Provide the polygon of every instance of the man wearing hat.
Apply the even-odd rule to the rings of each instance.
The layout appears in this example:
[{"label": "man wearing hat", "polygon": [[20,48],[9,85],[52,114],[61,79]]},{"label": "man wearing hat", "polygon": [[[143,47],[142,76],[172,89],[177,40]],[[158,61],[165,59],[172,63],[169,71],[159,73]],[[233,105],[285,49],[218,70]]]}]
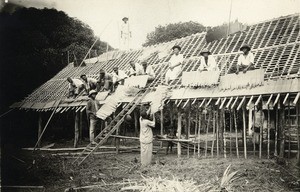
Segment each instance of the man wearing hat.
[{"label": "man wearing hat", "polygon": [[90,142],[94,143],[94,140],[95,128],[97,124],[99,119],[97,118],[96,114],[100,107],[100,106],[99,102],[95,100],[97,93],[95,90],[91,90],[89,93],[89,98],[90,98],[88,102],[87,103],[86,110],[87,116],[89,120],[89,125],[90,123],[89,130]]},{"label": "man wearing hat", "polygon": [[80,79],[79,79],[68,77],[67,80],[69,84],[69,90],[68,97],[72,97],[74,98],[85,89],[84,84]]},{"label": "man wearing hat", "polygon": [[124,17],[123,19],[122,17],[123,24],[122,22],[121,29],[121,47],[119,48],[126,50],[130,49],[129,48],[129,43],[131,36],[131,32],[129,26],[128,19],[129,21],[128,17]]},{"label": "man wearing hat", "polygon": [[210,51],[206,48],[205,48],[201,51],[200,55],[203,57],[201,57],[199,70],[200,72],[205,71],[218,71],[219,69],[213,56],[212,56]]},{"label": "man wearing hat", "polygon": [[84,74],[83,73],[80,77],[82,81],[84,84],[86,92],[89,93],[89,91],[94,89],[96,88],[97,80],[93,78],[89,77],[88,77]]},{"label": "man wearing hat", "polygon": [[103,91],[113,91],[113,80],[112,75],[111,75],[107,73],[102,69],[101,68],[99,78],[97,82],[97,90],[98,92]]},{"label": "man wearing hat", "polygon": [[113,84],[115,88],[120,84],[123,85],[124,83],[124,81],[127,77],[128,79],[128,77],[124,71],[120,70],[119,69],[118,67],[114,67],[113,70],[112,74],[113,80]]},{"label": "man wearing hat", "polygon": [[181,67],[184,59],[182,54],[179,54],[180,50],[181,52],[181,47],[177,45],[176,45],[172,47],[173,53],[173,54],[169,61],[169,68],[167,72],[166,71],[165,80],[166,84],[168,84],[170,80],[173,80],[177,78],[181,72],[182,71]]},{"label": "man wearing hat", "polygon": [[150,81],[154,80],[155,76],[155,74],[152,66],[147,64],[147,63],[148,62],[144,61],[140,64],[142,64],[142,67],[140,75],[147,75],[149,76],[148,81]]},{"label": "man wearing hat", "polygon": [[240,73],[239,72],[239,71],[243,71],[243,73],[245,73],[249,70],[253,70],[254,68],[254,57],[253,53],[250,52],[251,49],[249,45],[245,44],[241,46],[240,51],[241,51],[244,53],[240,55],[238,59],[236,74]]}]

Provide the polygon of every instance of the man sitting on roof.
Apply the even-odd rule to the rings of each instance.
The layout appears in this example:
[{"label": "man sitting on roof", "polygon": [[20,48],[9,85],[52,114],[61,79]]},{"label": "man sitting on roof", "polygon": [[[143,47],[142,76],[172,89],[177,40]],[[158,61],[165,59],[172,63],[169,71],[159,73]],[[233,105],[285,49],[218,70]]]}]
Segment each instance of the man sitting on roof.
[{"label": "man sitting on roof", "polygon": [[173,80],[177,78],[181,72],[182,68],[183,59],[184,59],[182,54],[179,54],[180,50],[181,52],[181,47],[176,45],[172,47],[173,53],[172,57],[170,59],[169,64],[169,68],[165,75],[165,81],[167,85],[171,79],[172,80]]},{"label": "man sitting on roof", "polygon": [[86,110],[87,116],[89,120],[89,130],[90,142],[93,144],[95,144],[94,139],[94,135],[96,126],[99,120],[96,115],[97,111],[99,110],[100,106],[99,102],[95,100],[97,93],[95,90],[91,90],[89,93],[89,97],[90,97],[89,101],[87,103]]},{"label": "man sitting on roof", "polygon": [[80,77],[84,84],[86,92],[88,93],[91,89],[92,90],[96,89],[97,80],[93,78],[88,77],[84,74],[83,73]]},{"label": "man sitting on roof", "polygon": [[134,61],[130,61],[130,62],[129,77],[134,76],[140,75],[141,73],[141,67],[139,63],[134,63]]},{"label": "man sitting on roof", "polygon": [[99,78],[97,82],[97,90],[98,92],[105,91],[113,91],[113,79],[112,75],[111,75],[107,73],[102,69],[101,68]]},{"label": "man sitting on roof", "polygon": [[128,77],[124,71],[120,70],[119,69],[118,67],[114,67],[113,70],[112,74],[113,78],[113,82],[115,89],[119,84],[123,85],[124,83],[124,81],[127,77],[128,79]]},{"label": "man sitting on roof", "polygon": [[239,72],[239,71],[243,71],[243,73],[245,73],[249,70],[254,70],[254,57],[253,53],[250,52],[251,49],[249,45],[245,44],[241,46],[240,51],[241,51],[244,53],[240,55],[238,59],[236,74],[240,73]]},{"label": "man sitting on roof", "polygon": [[84,84],[80,79],[73,78],[73,79],[69,77],[68,76],[67,80],[69,83],[69,90],[68,97],[71,97],[75,98],[80,92],[81,94],[81,91],[85,89]]},{"label": "man sitting on roof", "polygon": [[147,64],[146,60],[145,62],[144,60],[142,63],[142,69],[140,75],[147,75],[149,76],[148,81],[150,81],[154,80],[155,76],[155,74],[152,66]]},{"label": "man sitting on roof", "polygon": [[199,70],[200,72],[205,71],[218,71],[219,69],[217,65],[214,57],[212,56],[210,51],[206,48],[205,48],[201,51],[200,55],[203,57],[201,57]]}]

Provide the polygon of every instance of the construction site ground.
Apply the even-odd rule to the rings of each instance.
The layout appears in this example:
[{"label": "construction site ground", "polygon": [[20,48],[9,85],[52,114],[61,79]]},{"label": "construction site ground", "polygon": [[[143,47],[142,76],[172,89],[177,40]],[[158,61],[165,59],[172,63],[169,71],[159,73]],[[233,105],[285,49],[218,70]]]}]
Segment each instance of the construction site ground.
[{"label": "construction site ground", "polygon": [[[226,168],[231,164],[231,168],[230,172],[237,171],[236,178],[230,185],[230,189],[234,191],[300,191],[300,180],[296,179],[300,177],[300,168],[296,164],[296,159],[288,161],[274,157],[270,159],[264,158],[260,159],[256,156],[248,156],[248,159],[244,159],[241,154],[239,160],[234,153],[225,158],[221,154],[218,159],[215,154],[212,158],[208,152],[206,159],[202,150],[199,158],[197,152],[194,157],[193,149],[190,150],[189,158],[187,158],[187,151],[184,150],[181,158],[177,158],[177,151],[173,149],[173,153],[166,155],[164,150],[159,150],[159,153],[153,155],[153,161],[151,165],[146,167],[140,167],[140,158],[138,150],[129,152],[125,150],[118,154],[109,154],[113,149],[106,149],[107,154],[102,154],[94,155],[89,158],[79,166],[72,164],[76,155],[72,152],[68,153],[62,152],[36,151],[33,155],[32,151],[24,150],[15,151],[1,159],[2,169],[1,185],[6,186],[41,186],[45,187],[46,191],[71,191],[72,187],[76,191],[120,191],[123,187],[136,186],[146,178],[157,178],[182,181],[186,180],[193,181],[196,186],[206,186],[205,190],[203,188],[199,191],[210,191],[221,190],[220,185],[222,176]],[[160,142],[156,142],[154,151],[157,151]],[[2,191],[17,191],[15,190],[2,188]],[[30,191],[37,191],[40,189],[32,189]],[[17,190],[20,191],[27,191],[29,190]]]}]

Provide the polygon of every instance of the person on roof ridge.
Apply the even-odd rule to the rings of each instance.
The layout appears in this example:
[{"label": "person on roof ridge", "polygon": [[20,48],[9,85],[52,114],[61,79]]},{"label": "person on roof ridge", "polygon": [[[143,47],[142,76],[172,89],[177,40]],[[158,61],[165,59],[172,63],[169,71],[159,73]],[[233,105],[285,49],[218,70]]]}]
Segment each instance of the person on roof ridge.
[{"label": "person on roof ridge", "polygon": [[71,97],[76,98],[79,94],[80,93],[84,90],[85,90],[84,82],[79,79],[68,77],[67,80],[69,84],[69,86],[68,91],[69,89],[68,96],[66,97],[70,98]]},{"label": "person on roof ridge", "polygon": [[133,63],[135,62],[131,60],[129,63],[130,63],[129,76],[129,77],[133,76],[137,76],[140,75],[142,71],[141,70],[141,65],[138,63]]},{"label": "person on roof ridge", "polygon": [[112,93],[113,89],[113,78],[111,74],[105,72],[105,70],[101,69],[100,72],[99,78],[97,82],[97,92],[107,91],[111,91]]},{"label": "person on roof ridge", "polygon": [[142,65],[141,75],[147,75],[149,76],[148,81],[150,81],[154,80],[155,76],[155,73],[152,66],[151,65],[147,65],[149,64],[145,61],[144,61],[141,63]]},{"label": "person on roof ridge", "polygon": [[128,77],[124,71],[123,70],[119,70],[119,68],[118,67],[114,67],[113,70],[112,74],[113,80],[113,84],[115,89],[116,89],[118,85],[123,85],[124,83],[124,81],[127,77],[128,79]]},{"label": "person on roof ridge", "polygon": [[100,106],[99,102],[95,99],[97,94],[97,91],[93,90],[92,89],[89,93],[89,99],[86,106],[86,110],[87,116],[89,120],[89,133],[90,141],[92,144],[96,144],[94,140],[95,133],[95,129],[99,120],[97,116],[96,115],[97,111],[99,110]]},{"label": "person on roof ridge", "polygon": [[175,79],[179,76],[182,71],[182,67],[183,61],[184,59],[182,54],[180,54],[181,48],[180,46],[176,45],[172,47],[173,52],[172,56],[169,61],[169,68],[166,73],[165,76],[165,83],[168,84],[170,80],[174,80]]},{"label": "person on roof ridge", "polygon": [[200,55],[202,56],[200,60],[200,65],[199,70],[200,72],[205,71],[219,71],[219,69],[216,63],[216,61],[214,57],[212,56],[210,51],[206,48],[205,48],[201,51]]},{"label": "person on roof ridge", "polygon": [[236,73],[237,74],[239,74],[240,71],[244,71],[242,72],[245,73],[249,70],[254,70],[254,57],[253,53],[250,52],[251,48],[249,45],[245,44],[240,47],[240,51],[244,52],[238,58]]},{"label": "person on roof ridge", "polygon": [[84,84],[86,92],[89,93],[90,90],[92,90],[96,89],[97,80],[94,78],[88,77],[84,74],[83,73],[80,77]]}]

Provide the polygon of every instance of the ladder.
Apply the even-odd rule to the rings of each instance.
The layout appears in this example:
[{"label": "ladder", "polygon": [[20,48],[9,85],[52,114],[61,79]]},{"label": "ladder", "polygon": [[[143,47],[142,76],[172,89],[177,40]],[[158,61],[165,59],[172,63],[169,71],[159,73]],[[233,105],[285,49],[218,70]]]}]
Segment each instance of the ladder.
[{"label": "ladder", "polygon": [[[81,164],[94,152],[102,145],[106,142],[109,137],[113,134],[124,121],[124,118],[128,115],[132,113],[135,108],[139,105],[142,100],[151,90],[155,88],[155,85],[166,71],[166,69],[165,71],[167,65],[166,64],[156,77],[152,83],[151,81],[151,83],[146,90],[144,89],[140,90],[131,102],[127,104],[117,116],[95,137],[94,142],[97,144],[89,143],[76,159],[74,160],[73,164],[77,163],[79,165]],[[82,156],[85,155],[84,157]]]}]

